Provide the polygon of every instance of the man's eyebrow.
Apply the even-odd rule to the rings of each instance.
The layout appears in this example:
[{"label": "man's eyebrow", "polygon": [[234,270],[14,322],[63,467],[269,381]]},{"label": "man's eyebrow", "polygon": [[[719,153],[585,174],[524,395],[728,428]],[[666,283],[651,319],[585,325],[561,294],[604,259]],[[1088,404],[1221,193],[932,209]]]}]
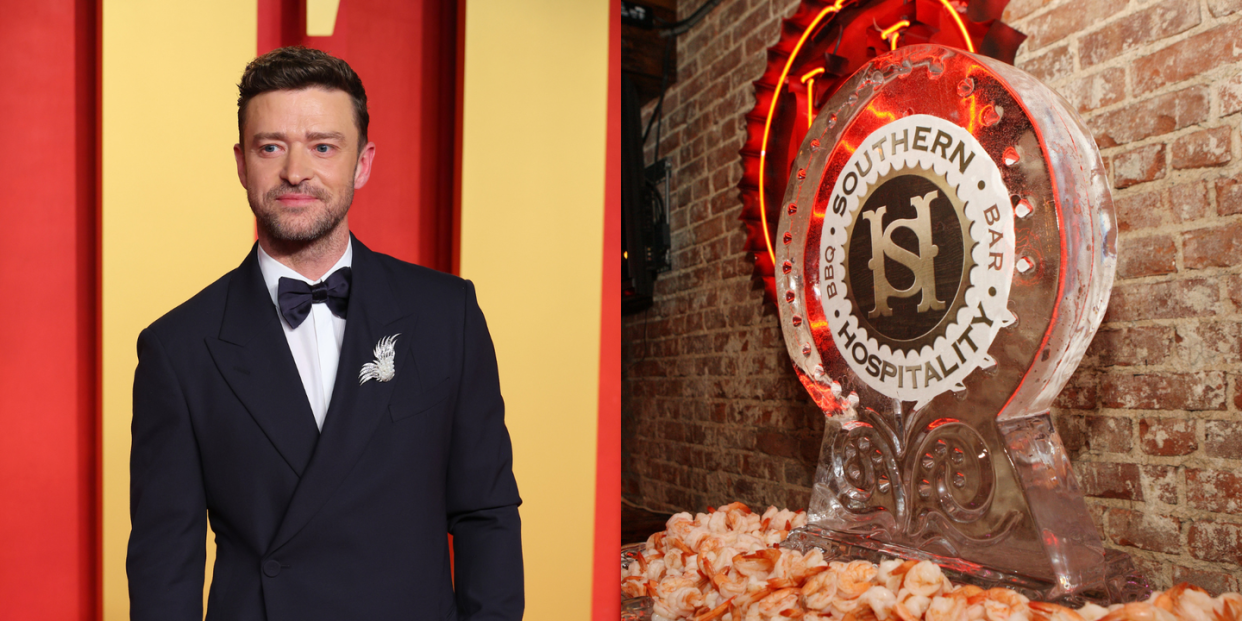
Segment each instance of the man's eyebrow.
[{"label": "man's eyebrow", "polygon": [[311,132],[306,135],[308,141],[327,140],[334,140],[343,141],[345,138],[345,134],[338,132]]},{"label": "man's eyebrow", "polygon": [[[305,135],[308,141],[327,140],[335,140],[342,141],[346,138],[342,132],[312,132]],[[271,140],[286,141],[286,135],[282,132],[263,132],[257,133],[253,136],[254,140]]]}]

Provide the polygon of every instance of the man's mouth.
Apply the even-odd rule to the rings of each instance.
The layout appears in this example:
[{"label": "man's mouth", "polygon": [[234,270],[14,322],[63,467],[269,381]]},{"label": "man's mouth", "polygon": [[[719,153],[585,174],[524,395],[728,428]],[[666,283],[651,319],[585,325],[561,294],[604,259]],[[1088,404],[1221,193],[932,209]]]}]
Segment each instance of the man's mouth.
[{"label": "man's mouth", "polygon": [[280,201],[283,204],[291,206],[298,206],[312,203],[318,200],[315,196],[309,194],[295,193],[288,193],[277,197],[276,200]]},{"label": "man's mouth", "polygon": [[328,203],[329,195],[322,189],[307,184],[300,187],[285,185],[274,188],[268,192],[266,198],[268,202],[277,201],[285,207],[306,207],[318,201]]}]

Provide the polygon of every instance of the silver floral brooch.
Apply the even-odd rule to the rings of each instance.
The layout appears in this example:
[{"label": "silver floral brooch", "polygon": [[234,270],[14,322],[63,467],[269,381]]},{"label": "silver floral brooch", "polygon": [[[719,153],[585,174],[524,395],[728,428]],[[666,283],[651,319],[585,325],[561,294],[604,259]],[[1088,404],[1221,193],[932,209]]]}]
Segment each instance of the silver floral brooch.
[{"label": "silver floral brooch", "polygon": [[359,377],[361,385],[373,379],[379,382],[388,382],[395,376],[395,346],[396,338],[401,334],[396,334],[379,340],[372,354],[377,358],[373,361],[366,363],[362,366]]}]

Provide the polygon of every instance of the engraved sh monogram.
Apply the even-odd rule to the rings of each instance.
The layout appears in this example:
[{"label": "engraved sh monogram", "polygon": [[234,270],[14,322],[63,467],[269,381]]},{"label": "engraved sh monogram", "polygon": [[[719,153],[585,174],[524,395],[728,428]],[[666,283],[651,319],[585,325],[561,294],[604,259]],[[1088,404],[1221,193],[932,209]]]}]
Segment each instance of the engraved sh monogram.
[{"label": "engraved sh monogram", "polygon": [[[894,220],[886,229],[881,222],[888,207],[882,206],[872,212],[865,212],[861,215],[871,223],[872,259],[867,263],[874,275],[875,308],[868,312],[868,318],[893,315],[888,303],[890,297],[907,298],[919,293],[921,297],[917,312],[944,309],[944,302],[936,298],[934,260],[940,250],[932,241],[930,213],[931,202],[940,195],[936,190],[921,196],[911,197],[911,204],[916,210],[916,218]],[[895,289],[886,276],[885,261],[886,256],[909,268],[914,273],[914,283],[907,289]],[[919,251],[917,255],[895,243],[891,237],[898,228],[905,228],[914,233],[918,240]]]}]

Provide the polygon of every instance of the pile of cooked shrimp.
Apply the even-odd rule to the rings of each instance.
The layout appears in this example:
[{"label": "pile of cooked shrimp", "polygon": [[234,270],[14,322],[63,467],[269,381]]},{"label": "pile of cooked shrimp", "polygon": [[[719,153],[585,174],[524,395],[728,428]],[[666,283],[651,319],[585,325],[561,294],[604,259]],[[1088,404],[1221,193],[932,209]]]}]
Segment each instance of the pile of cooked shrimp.
[{"label": "pile of cooked shrimp", "polygon": [[649,537],[644,550],[623,569],[621,587],[625,597],[651,596],[654,600],[653,621],[685,620],[764,621],[1042,621],[1242,621],[1242,595],[1230,593],[1214,598],[1202,589],[1185,583],[1151,596],[1148,601],[1107,607],[1089,604],[1077,610],[1050,603],[1032,601],[1017,592],[1002,588],[983,589],[972,585],[954,586],[934,562],[889,560],[876,564],[861,560],[849,562],[826,561],[818,548],[805,553],[778,547],[792,529],[806,524],[806,514],[770,507],[760,516],[740,502],[703,514],[680,513],[669,518],[666,530]]}]

